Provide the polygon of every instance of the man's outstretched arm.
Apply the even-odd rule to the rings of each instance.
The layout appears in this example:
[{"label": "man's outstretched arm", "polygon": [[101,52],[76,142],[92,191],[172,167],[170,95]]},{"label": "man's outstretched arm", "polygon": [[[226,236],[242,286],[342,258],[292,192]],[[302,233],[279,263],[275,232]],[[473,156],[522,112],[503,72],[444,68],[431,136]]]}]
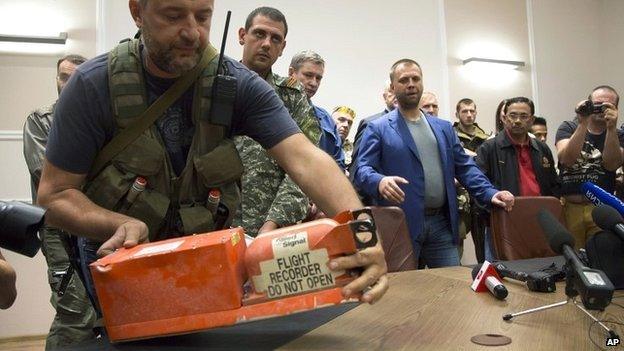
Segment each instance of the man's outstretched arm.
[{"label": "man's outstretched arm", "polygon": [[95,204],[82,192],[81,188],[85,181],[87,174],[75,174],[64,170],[55,166],[46,159],[38,192],[38,204],[47,208],[46,221],[49,225],[63,229],[69,232],[96,240],[105,242],[100,249],[99,254],[105,254],[110,253],[119,247],[132,247],[139,243],[147,241],[148,235],[148,228],[143,222],[125,215],[110,211]]}]

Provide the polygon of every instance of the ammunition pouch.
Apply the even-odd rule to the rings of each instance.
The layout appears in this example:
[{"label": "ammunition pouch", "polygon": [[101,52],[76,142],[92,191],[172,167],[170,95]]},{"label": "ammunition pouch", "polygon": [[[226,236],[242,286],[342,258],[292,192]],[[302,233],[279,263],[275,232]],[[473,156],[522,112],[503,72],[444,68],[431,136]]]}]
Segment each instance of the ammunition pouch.
[{"label": "ammunition pouch", "polygon": [[[243,173],[244,169],[240,157],[233,141],[229,139],[222,139],[216,147],[211,151],[203,155],[195,157],[193,161],[199,179],[203,186],[209,190],[215,188],[220,190],[221,194],[219,205],[215,214],[213,215],[214,225],[213,229],[220,229],[231,224],[234,215],[240,202],[240,189],[237,183]],[[189,228],[187,224],[190,220],[185,221],[181,210],[180,214],[184,225],[185,231],[189,233]],[[199,214],[200,209],[195,209],[193,213]],[[209,213],[211,212],[202,206]]]},{"label": "ammunition pouch", "polygon": [[164,221],[170,202],[169,198],[164,194],[157,191],[152,188],[148,188],[141,192],[128,208],[120,210],[120,207],[124,201],[125,197],[137,176],[148,178],[148,185],[152,181],[156,181],[155,177],[160,171],[164,164],[164,157],[162,149],[156,140],[143,134],[113,159],[111,163],[90,182],[84,193],[97,205],[114,211],[123,213],[129,216],[143,221],[149,228],[150,237],[154,237],[158,232]]},{"label": "ammunition pouch", "polygon": [[228,183],[237,181],[242,176],[244,169],[239,154],[233,141],[229,139],[222,139],[219,143],[213,150],[203,155],[194,158],[194,165],[204,186],[208,188],[218,188]]},{"label": "ammunition pouch", "polygon": [[215,228],[215,217],[211,211],[202,204],[193,204],[189,205],[181,205],[180,209],[178,210],[182,224],[186,233],[201,233],[213,231]]}]

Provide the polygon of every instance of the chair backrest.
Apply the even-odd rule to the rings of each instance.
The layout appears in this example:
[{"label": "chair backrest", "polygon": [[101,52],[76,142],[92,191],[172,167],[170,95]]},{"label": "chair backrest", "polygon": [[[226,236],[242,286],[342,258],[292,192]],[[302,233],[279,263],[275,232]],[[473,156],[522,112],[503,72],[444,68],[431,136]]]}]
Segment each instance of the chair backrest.
[{"label": "chair backrest", "polygon": [[403,211],[397,207],[381,207],[373,206],[371,208],[383,249],[384,249],[388,272],[393,272],[411,270],[415,270],[417,266],[411,240]]},{"label": "chair backrest", "polygon": [[493,208],[490,218],[490,225],[494,247],[498,260],[513,260],[556,256],[549,246],[543,231],[537,220],[537,213],[543,208],[550,212],[565,226],[563,208],[559,199],[554,197],[516,197],[512,211],[507,212],[500,208]]}]

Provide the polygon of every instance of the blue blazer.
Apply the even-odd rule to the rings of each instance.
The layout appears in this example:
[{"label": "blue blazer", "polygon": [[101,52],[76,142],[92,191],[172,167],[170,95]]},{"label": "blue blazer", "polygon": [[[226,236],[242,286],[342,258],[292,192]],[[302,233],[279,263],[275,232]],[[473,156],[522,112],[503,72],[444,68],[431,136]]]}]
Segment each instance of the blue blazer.
[{"label": "blue blazer", "polygon": [[[420,155],[414,142],[407,125],[399,110],[396,109],[369,123],[362,136],[354,179],[356,186],[374,198],[383,206],[395,205],[379,197],[378,185],[383,176],[400,176],[408,180],[409,184],[400,185],[405,194],[405,201],[400,206],[405,213],[412,240],[416,240],[424,230],[425,209],[424,204],[425,186],[421,157],[430,157],[426,155]],[[469,191],[470,195],[483,204],[490,204],[492,198],[497,191],[477,166],[471,157],[466,154],[451,124],[444,120],[426,114],[426,119],[429,123],[437,140],[441,160],[447,199],[448,217],[454,234],[453,242],[458,243],[458,211],[457,198],[454,181],[455,177]]]}]

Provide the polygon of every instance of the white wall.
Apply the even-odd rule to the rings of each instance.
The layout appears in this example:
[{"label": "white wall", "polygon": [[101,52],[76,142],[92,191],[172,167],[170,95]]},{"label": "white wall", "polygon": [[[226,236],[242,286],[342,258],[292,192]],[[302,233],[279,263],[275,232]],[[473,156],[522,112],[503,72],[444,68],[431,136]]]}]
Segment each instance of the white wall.
[{"label": "white wall", "polygon": [[45,54],[20,54],[9,48],[0,45],[0,110],[2,118],[0,118],[0,130],[21,130],[26,116],[35,108],[53,103],[57,95],[55,86],[56,62],[63,54],[74,53],[90,57],[95,53],[95,2],[80,0],[0,0],[0,33],[11,35],[37,35],[56,36],[62,31],[69,33],[67,44],[59,50]]},{"label": "white wall", "polygon": [[[427,88],[440,92],[442,99],[446,97],[443,87],[444,78],[443,41],[440,29],[442,25],[438,15],[443,2],[434,0],[393,0],[390,6],[387,2],[374,1],[342,0],[329,3],[322,0],[308,0],[303,7],[301,2],[284,0],[271,1],[269,5],[279,9],[285,14],[289,27],[286,50],[274,66],[274,72],[285,76],[292,56],[302,50],[311,49],[319,53],[326,61],[325,76],[318,93],[313,99],[314,103],[329,110],[338,105],[349,105],[362,118],[381,111],[384,107],[381,93],[391,65],[400,58],[409,57],[418,61],[422,66],[426,76]],[[242,49],[237,40],[238,29],[243,26],[247,15],[257,7],[267,5],[267,1],[246,0],[216,1],[211,32],[211,41],[215,47],[220,48],[226,11],[231,9],[232,15],[225,53],[236,60],[242,58]],[[104,14],[102,23],[106,37],[98,39],[98,47],[108,50],[120,39],[133,35],[136,29],[130,18],[126,18],[127,5],[124,1],[102,0],[103,8],[117,15]]]},{"label": "white wall", "polygon": [[604,59],[603,66],[604,70],[603,83],[611,85],[622,95],[624,94],[624,66],[622,63],[622,59],[624,51],[624,1],[618,0],[603,0],[602,10],[603,20],[600,27],[598,27],[598,35],[602,40],[602,45],[597,53],[602,55]]},{"label": "white wall", "polygon": [[[67,32],[69,38],[66,45],[55,51],[49,51],[45,54],[24,54],[4,45],[0,46],[0,158],[3,166],[0,175],[0,200],[30,200],[29,177],[22,153],[22,143],[21,132],[25,118],[33,109],[54,103],[57,94],[55,85],[56,61],[65,54],[75,53],[90,57],[95,54],[95,1],[75,0],[0,0],[0,33],[11,35],[32,35],[55,36],[62,31]],[[46,265],[41,253],[32,259],[3,250],[5,257],[16,269],[18,276],[17,281],[18,297],[14,306],[7,310],[0,310],[0,338],[24,335],[38,335],[47,333],[54,315],[49,302],[50,290],[47,282]]]},{"label": "white wall", "polygon": [[621,62],[624,52],[624,2],[617,0],[559,0],[541,1],[529,0],[533,9],[534,36],[538,93],[540,104],[537,113],[547,117],[549,130],[548,143],[554,146],[555,134],[558,127],[563,121],[572,119],[574,115],[574,108],[579,101],[585,99],[594,87],[604,84],[612,85],[620,94],[624,94],[624,68]]},{"label": "white wall", "polygon": [[[465,1],[461,0],[445,0],[447,46],[448,54],[450,103],[448,107],[450,120],[455,121],[455,105],[461,98],[472,98],[477,106],[477,122],[487,133],[495,129],[494,117],[496,108],[502,99],[518,96],[525,96],[531,98],[531,69],[525,0],[500,0],[496,1],[480,0]],[[528,65],[518,70],[510,70],[501,72],[476,70],[463,65],[461,61],[471,57],[476,57],[517,61],[523,61]]]}]

